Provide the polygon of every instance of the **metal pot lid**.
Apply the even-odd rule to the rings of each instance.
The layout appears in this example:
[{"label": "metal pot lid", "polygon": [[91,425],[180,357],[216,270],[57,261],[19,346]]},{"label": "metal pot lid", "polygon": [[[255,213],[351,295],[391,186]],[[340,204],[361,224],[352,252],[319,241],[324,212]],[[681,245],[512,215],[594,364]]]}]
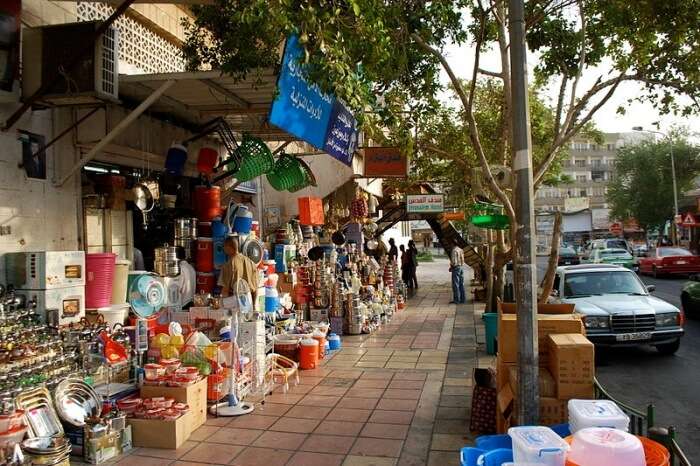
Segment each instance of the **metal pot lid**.
[{"label": "metal pot lid", "polygon": [[256,266],[260,264],[263,258],[264,252],[263,244],[259,240],[255,238],[248,238],[243,244],[241,248],[242,253],[252,261]]},{"label": "metal pot lid", "polygon": [[55,403],[58,415],[64,421],[78,427],[84,426],[86,419],[99,416],[101,409],[101,401],[95,390],[80,379],[74,378],[66,378],[59,383],[55,391]]},{"label": "metal pot lid", "polygon": [[320,247],[317,246],[312,248],[308,251],[308,256],[312,261],[316,261],[321,259],[324,255],[324,249]]}]

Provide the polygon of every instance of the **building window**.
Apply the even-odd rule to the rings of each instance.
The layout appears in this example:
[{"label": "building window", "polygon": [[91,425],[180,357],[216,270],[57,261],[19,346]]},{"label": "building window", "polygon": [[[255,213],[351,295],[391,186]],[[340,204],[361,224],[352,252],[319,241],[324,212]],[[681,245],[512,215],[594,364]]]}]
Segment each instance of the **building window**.
[{"label": "building window", "polygon": [[587,192],[584,188],[583,190],[580,190],[579,196],[582,197],[587,197]]},{"label": "building window", "polygon": [[[119,59],[137,69],[138,73],[160,73],[181,72],[185,70],[185,62],[179,46],[150,30],[145,25],[129,16],[120,16],[114,24],[120,35]],[[104,3],[77,2],[77,13],[78,21],[96,21],[106,19],[114,12],[114,8]]]},{"label": "building window", "polygon": [[602,160],[600,159],[595,159],[591,161],[593,167],[601,167],[602,165]]},{"label": "building window", "polygon": [[599,170],[595,170],[591,172],[591,177],[592,181],[596,182],[600,182],[604,181],[605,177],[605,173]]},{"label": "building window", "polygon": [[576,167],[585,167],[586,163],[586,161],[582,159],[578,159],[577,161],[576,159],[574,163]]},{"label": "building window", "polygon": [[607,144],[607,150],[610,151],[614,151],[615,149],[615,144]]},{"label": "building window", "polygon": [[597,149],[598,151],[598,145],[596,144],[590,144],[589,146],[590,150],[596,151]]},{"label": "building window", "polygon": [[577,175],[576,178],[577,181],[580,182],[586,182],[587,180],[587,179],[586,175]]}]

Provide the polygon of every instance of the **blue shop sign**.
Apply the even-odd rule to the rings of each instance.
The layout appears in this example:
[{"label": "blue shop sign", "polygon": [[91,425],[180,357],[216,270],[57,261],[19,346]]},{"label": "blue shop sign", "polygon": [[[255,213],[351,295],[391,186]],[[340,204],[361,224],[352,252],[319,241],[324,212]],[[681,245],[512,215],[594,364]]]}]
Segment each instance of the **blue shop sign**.
[{"label": "blue shop sign", "polygon": [[357,146],[358,133],[357,122],[353,115],[342,102],[336,99],[334,103],[323,150],[330,155],[346,165],[351,166],[354,153]]},{"label": "blue shop sign", "polygon": [[334,96],[322,92],[318,86],[307,81],[307,77],[303,66],[300,60],[304,53],[295,34],[287,39],[280,75],[278,81],[278,94],[272,105],[269,120],[274,125],[322,150],[325,145],[327,132],[335,100]]}]

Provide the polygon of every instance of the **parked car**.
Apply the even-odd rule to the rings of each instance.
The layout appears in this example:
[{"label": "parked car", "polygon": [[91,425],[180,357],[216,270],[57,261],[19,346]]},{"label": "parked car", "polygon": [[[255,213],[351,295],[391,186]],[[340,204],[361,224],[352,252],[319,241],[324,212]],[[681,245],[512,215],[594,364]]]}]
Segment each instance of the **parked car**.
[{"label": "parked car", "polygon": [[683,310],[688,317],[700,317],[700,275],[690,275],[690,281],[683,286],[681,293],[681,302]]},{"label": "parked car", "polygon": [[570,247],[562,247],[559,251],[558,261],[558,265],[575,265],[580,263],[580,259],[578,255],[574,249]]},{"label": "parked car", "polygon": [[575,311],[583,315],[587,337],[596,345],[605,346],[652,345],[662,354],[673,354],[678,350],[681,338],[684,334],[682,313],[673,305],[651,295],[655,288],[653,285],[646,287],[633,271],[619,266],[606,264],[580,264],[582,265],[558,267],[550,302],[575,304]]},{"label": "parked car", "polygon": [[691,274],[700,273],[700,256],[696,256],[686,249],[675,247],[658,247],[651,250],[644,256],[638,259],[640,273],[645,274],[650,274],[656,277],[661,275],[678,274]]},{"label": "parked car", "polygon": [[637,271],[637,265],[634,257],[625,249],[609,248],[611,249],[595,249],[589,261],[591,263],[599,263],[619,265],[632,270]]},{"label": "parked car", "polygon": [[642,256],[648,253],[649,249],[647,245],[645,244],[638,244],[633,247],[633,254],[636,256]]},{"label": "parked car", "polygon": [[624,239],[618,238],[611,238],[607,239],[600,239],[594,240],[588,243],[585,247],[582,255],[584,260],[590,260],[592,255],[595,250],[604,249],[624,249],[631,253],[632,251],[630,247],[628,242]]}]

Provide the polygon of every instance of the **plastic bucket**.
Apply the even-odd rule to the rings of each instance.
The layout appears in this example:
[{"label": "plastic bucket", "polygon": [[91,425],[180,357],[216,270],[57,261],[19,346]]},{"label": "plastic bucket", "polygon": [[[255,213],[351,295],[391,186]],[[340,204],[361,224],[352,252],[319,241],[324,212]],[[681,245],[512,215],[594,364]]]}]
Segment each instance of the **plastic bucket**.
[{"label": "plastic bucket", "polygon": [[207,187],[207,186],[200,185],[195,187],[195,194],[194,198],[195,204],[195,209],[198,219],[204,222],[208,222],[221,215],[221,209],[220,205],[221,191],[218,186]]},{"label": "plastic bucket", "polygon": [[337,350],[341,348],[341,341],[340,337],[336,334],[335,333],[331,333],[328,338],[328,341],[330,350]]},{"label": "plastic bucket", "polygon": [[127,297],[127,290],[130,262],[127,260],[116,260],[115,265],[115,269],[112,288],[112,293],[111,300],[112,304],[121,304],[126,303]]},{"label": "plastic bucket", "polygon": [[130,304],[114,304],[111,306],[97,309],[98,313],[103,316],[105,323],[111,328],[113,328],[115,324],[120,324],[124,325],[126,322],[129,314],[130,308]]},{"label": "plastic bucket", "polygon": [[207,272],[198,272],[196,275],[196,291],[206,293],[212,293],[216,284],[216,279],[213,273]]},{"label": "plastic bucket", "polygon": [[299,365],[300,369],[305,370],[315,369],[317,366],[319,358],[319,342],[314,339],[305,339],[300,342],[299,359]]},{"label": "plastic bucket", "polygon": [[166,172],[178,176],[182,176],[184,172],[184,167],[188,156],[186,148],[182,145],[178,144],[174,144],[167,150],[165,166]]},{"label": "plastic bucket", "polygon": [[199,237],[197,240],[196,261],[196,270],[199,272],[212,272],[214,269],[214,244],[212,238]]},{"label": "plastic bucket", "polygon": [[111,305],[113,283],[115,268],[115,263],[117,255],[112,253],[91,253],[86,255],[86,288],[85,307],[90,308],[96,308],[107,307]]},{"label": "plastic bucket", "polygon": [[482,316],[485,326],[486,348],[487,354],[492,355],[496,354],[497,325],[498,321],[498,313],[484,313]]},{"label": "plastic bucket", "polygon": [[211,148],[207,147],[204,147],[199,150],[197,164],[197,169],[199,173],[209,174],[213,173],[214,168],[216,165],[218,158],[218,153],[216,149]]},{"label": "plastic bucket", "polygon": [[252,226],[252,215],[249,211],[246,215],[237,215],[234,219],[232,227],[233,231],[240,234],[246,235],[250,233]]}]

